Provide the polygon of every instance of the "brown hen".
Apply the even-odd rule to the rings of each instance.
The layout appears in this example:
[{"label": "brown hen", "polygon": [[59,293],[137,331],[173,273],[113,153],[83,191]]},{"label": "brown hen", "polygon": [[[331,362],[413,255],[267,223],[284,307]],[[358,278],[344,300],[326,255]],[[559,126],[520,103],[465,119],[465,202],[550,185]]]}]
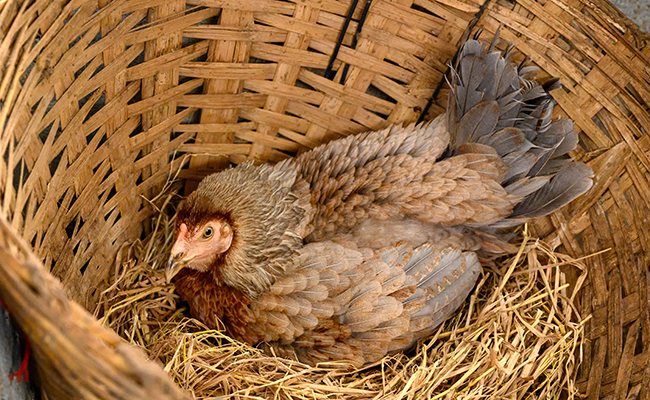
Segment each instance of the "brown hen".
[{"label": "brown hen", "polygon": [[405,349],[434,330],[458,308],[472,290],[481,270],[476,252],[506,252],[510,246],[499,237],[502,230],[555,211],[591,188],[592,169],[565,156],[579,141],[570,119],[551,120],[553,101],[547,92],[560,86],[556,80],[542,87],[530,79],[536,69],[524,62],[517,67],[511,63],[512,47],[502,53],[495,49],[496,38],[489,47],[473,39],[465,43],[452,77],[447,113],[426,124],[393,127],[340,139],[274,166],[246,164],[206,177],[178,210],[176,225],[177,237],[167,269],[168,278],[175,277],[176,291],[188,302],[192,315],[214,328],[221,319],[229,335],[251,344],[266,342],[276,353],[308,363],[345,360],[361,365],[376,361],[390,352]]}]

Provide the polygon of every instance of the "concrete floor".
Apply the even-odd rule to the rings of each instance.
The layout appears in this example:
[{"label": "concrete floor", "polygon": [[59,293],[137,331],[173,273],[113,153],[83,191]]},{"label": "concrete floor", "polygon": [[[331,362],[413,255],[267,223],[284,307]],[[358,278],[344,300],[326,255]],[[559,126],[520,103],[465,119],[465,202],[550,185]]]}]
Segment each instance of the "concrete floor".
[{"label": "concrete floor", "polygon": [[610,0],[610,2],[616,6],[620,10],[629,18],[639,25],[642,30],[650,33],[650,0]]},{"label": "concrete floor", "polygon": [[34,393],[29,383],[9,379],[9,375],[17,371],[22,363],[23,356],[22,347],[20,341],[20,335],[14,330],[10,321],[8,313],[0,306],[0,400],[34,400]]}]

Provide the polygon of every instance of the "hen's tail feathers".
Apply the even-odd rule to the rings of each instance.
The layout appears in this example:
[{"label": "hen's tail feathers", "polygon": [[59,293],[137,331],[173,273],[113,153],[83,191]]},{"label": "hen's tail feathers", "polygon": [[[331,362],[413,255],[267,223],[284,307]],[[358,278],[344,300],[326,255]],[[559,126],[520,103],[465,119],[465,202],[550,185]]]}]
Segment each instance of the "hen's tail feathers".
[{"label": "hen's tail feathers", "polygon": [[549,214],[567,204],[587,191],[592,185],[593,172],[589,166],[572,160],[566,155],[578,144],[578,136],[570,119],[551,120],[555,102],[548,92],[562,86],[557,78],[543,85],[531,79],[538,68],[530,64],[528,56],[517,66],[512,62],[514,45],[509,44],[503,52],[496,49],[498,31],[489,46],[475,40],[470,40],[465,43],[455,67],[452,71],[447,111],[447,124],[451,137],[451,150],[457,153],[497,151],[509,169],[501,183],[517,204],[511,216],[496,223],[491,227],[502,228],[518,225],[529,219]]}]

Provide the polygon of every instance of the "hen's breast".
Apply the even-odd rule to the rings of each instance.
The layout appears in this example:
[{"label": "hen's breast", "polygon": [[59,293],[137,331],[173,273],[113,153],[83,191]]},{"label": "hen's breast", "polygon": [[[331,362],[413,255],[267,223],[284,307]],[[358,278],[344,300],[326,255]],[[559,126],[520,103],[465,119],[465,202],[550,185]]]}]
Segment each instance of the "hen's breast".
[{"label": "hen's breast", "polygon": [[219,284],[214,278],[213,274],[208,272],[201,272],[184,267],[176,276],[174,280],[175,288],[182,300],[188,303],[191,315],[205,324],[212,329],[220,329],[225,327],[228,334],[235,338],[252,344],[257,342],[261,339],[246,328],[252,320],[249,309],[250,299],[240,291],[228,286]]}]

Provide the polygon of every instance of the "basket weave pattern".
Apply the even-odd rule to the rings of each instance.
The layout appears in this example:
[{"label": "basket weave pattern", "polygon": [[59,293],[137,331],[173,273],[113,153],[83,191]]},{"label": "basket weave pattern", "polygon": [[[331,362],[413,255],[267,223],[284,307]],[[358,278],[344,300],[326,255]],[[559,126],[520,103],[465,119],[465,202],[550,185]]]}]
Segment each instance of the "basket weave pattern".
[{"label": "basket weave pattern", "polygon": [[[225,166],[228,160],[238,163],[248,159],[275,162],[342,135],[384,127],[390,123],[416,120],[445,70],[445,66],[476,7],[458,3],[456,8],[427,1],[420,5],[448,19],[411,9],[411,3],[378,1],[371,9],[355,50],[343,45],[335,66],[340,80],[342,61],[351,65],[344,86],[318,74],[326,67],[349,6],[349,2],[325,1],[284,2],[252,0],[248,1],[150,2],[117,0],[97,10],[95,2],[39,2],[16,15],[17,9],[29,3],[7,2],[3,10],[3,21],[14,21],[7,28],[5,42],[17,41],[5,59],[3,89],[5,127],[1,145],[10,154],[0,174],[7,189],[2,203],[13,224],[45,260],[55,276],[60,277],[74,300],[92,303],[98,294],[85,293],[106,278],[106,268],[124,238],[137,237],[151,210],[144,206],[140,195],[151,196],[182,163],[182,158],[171,159],[171,150],[195,154],[181,178],[196,177]],[[352,21],[343,43],[349,45],[357,25]],[[384,93],[381,98],[366,92]]]},{"label": "basket weave pattern", "polygon": [[[333,66],[334,78],[323,77],[352,3],[347,0],[98,0],[8,0],[0,5],[0,130],[0,213],[62,282],[68,296],[91,309],[109,278],[120,246],[148,231],[153,210],[145,199],[153,198],[178,170],[190,190],[198,179],[233,162],[277,162],[337,137],[419,119],[481,4],[457,0],[373,0],[359,35],[355,36],[365,1],[358,3]],[[494,0],[477,24],[492,33],[503,23],[501,38],[512,41],[523,54],[532,56],[545,74],[560,77],[566,89],[554,92],[558,113],[574,119],[582,142],[574,155],[591,164],[597,175],[594,190],[567,209],[534,223],[534,232],[579,257],[608,247],[612,250],[587,259],[590,283],[575,304],[581,315],[591,315],[579,385],[592,398],[650,397],[650,326],[647,269],[650,264],[650,183],[647,176],[650,169],[650,47],[647,39],[605,0]],[[447,91],[443,88],[428,111],[427,119],[444,111]],[[0,295],[12,297],[7,281],[0,280]],[[25,319],[24,330],[41,329]]]}]

